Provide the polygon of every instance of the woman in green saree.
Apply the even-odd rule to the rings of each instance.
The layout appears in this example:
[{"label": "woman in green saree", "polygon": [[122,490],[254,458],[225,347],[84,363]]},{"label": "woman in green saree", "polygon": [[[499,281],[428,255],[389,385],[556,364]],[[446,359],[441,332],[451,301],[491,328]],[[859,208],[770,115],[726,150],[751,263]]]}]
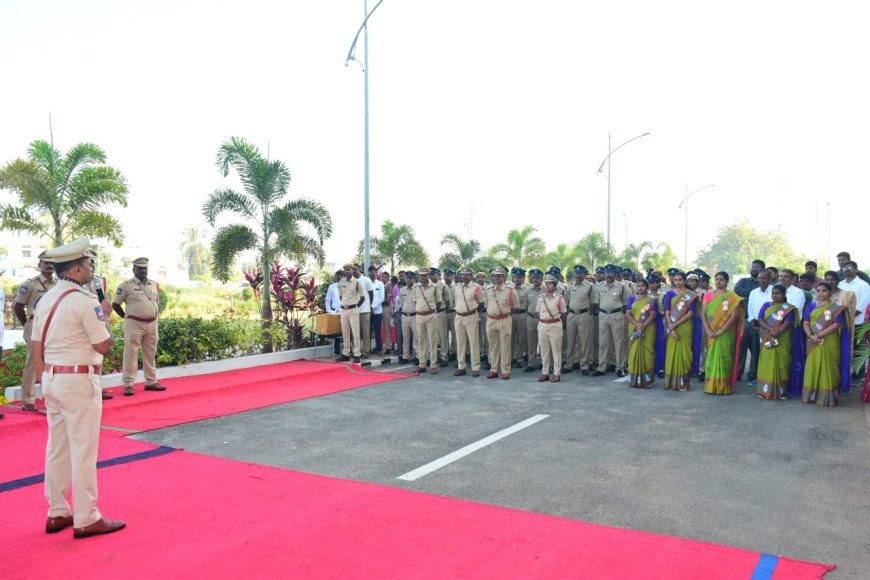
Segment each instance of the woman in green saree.
[{"label": "woman in green saree", "polygon": [[838,392],[841,378],[840,363],[843,337],[850,338],[847,333],[842,332],[845,320],[845,306],[835,304],[830,301],[832,286],[826,282],[820,282],[816,289],[817,294],[816,301],[809,305],[803,324],[803,330],[807,337],[807,352],[802,397],[803,403],[832,407],[838,405]]},{"label": "woman in green saree", "polygon": [[665,311],[665,324],[668,337],[666,347],[665,370],[665,390],[689,391],[689,386],[693,355],[692,348],[694,311],[696,307],[697,294],[686,287],[686,274],[682,272],[677,272],[672,275],[673,289],[666,294],[664,303]]},{"label": "woman in green saree", "polygon": [[718,272],[715,276],[715,290],[704,295],[704,315],[702,319],[705,330],[707,350],[704,372],[705,376],[704,393],[716,395],[730,395],[737,376],[736,362],[739,358],[737,350],[742,338],[745,305],[742,297],[727,289],[729,276],[726,272]]},{"label": "woman in green saree", "polygon": [[658,313],[658,303],[656,298],[648,294],[649,286],[645,279],[639,278],[637,282],[637,295],[629,298],[627,306],[626,317],[629,324],[629,340],[628,367],[629,387],[638,388],[652,388],[655,376],[655,370],[657,335],[656,320]]},{"label": "woman in green saree", "polygon": [[771,301],[763,304],[758,315],[759,336],[761,341],[756,390],[758,398],[773,400],[784,399],[788,388],[792,365],[792,336],[798,327],[798,309],[786,302],[786,288],[778,284],[771,288]]}]

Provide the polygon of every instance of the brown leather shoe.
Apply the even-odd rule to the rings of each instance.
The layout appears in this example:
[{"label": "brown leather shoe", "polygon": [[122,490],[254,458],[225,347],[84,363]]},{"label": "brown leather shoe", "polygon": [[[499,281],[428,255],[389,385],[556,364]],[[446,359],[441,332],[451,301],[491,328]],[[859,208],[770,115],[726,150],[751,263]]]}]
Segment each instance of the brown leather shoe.
[{"label": "brown leather shoe", "polygon": [[560,382],[560,375],[555,375],[549,380],[553,383],[557,383]]},{"label": "brown leather shoe", "polygon": [[416,374],[421,375],[425,374],[427,369],[425,367],[421,367],[416,370]]},{"label": "brown leather shoe", "polygon": [[472,371],[472,377],[479,377],[480,373],[479,371]]},{"label": "brown leather shoe", "polygon": [[97,535],[101,535],[113,533],[122,529],[126,526],[125,522],[118,520],[108,520],[102,517],[100,520],[90,525],[83,528],[74,528],[73,533],[74,538],[79,539]]},{"label": "brown leather shoe", "polygon": [[487,373],[486,378],[489,379],[497,378],[498,377],[498,373],[493,371],[491,371]]},{"label": "brown leather shoe", "polygon": [[429,373],[434,375],[435,374],[439,373],[438,372],[437,368],[433,368],[435,367],[429,369]]},{"label": "brown leather shoe", "polygon": [[454,372],[454,376],[464,376],[467,374],[465,369],[458,369]]},{"label": "brown leather shoe", "polygon": [[134,396],[135,394],[134,387],[132,386],[125,386],[124,389],[124,395],[127,396]]},{"label": "brown leather shoe", "polygon": [[510,374],[508,373],[506,373],[502,375],[502,379],[504,380],[508,380],[510,378]]},{"label": "brown leather shoe", "polygon": [[159,383],[155,383],[150,385],[145,385],[144,390],[149,391],[165,391],[166,387]]},{"label": "brown leather shoe", "polygon": [[538,378],[537,381],[540,382],[545,382],[549,380],[549,375],[545,374],[541,374]]},{"label": "brown leather shoe", "polygon": [[109,400],[113,399],[113,395],[110,391],[103,389],[102,392],[102,400]]},{"label": "brown leather shoe", "polygon": [[45,531],[48,534],[57,533],[68,527],[73,525],[73,516],[71,515],[66,516],[48,517],[46,522]]},{"label": "brown leather shoe", "polygon": [[30,403],[32,404],[26,404],[22,405],[22,409],[23,411],[32,412],[38,412],[38,410],[34,403]]}]

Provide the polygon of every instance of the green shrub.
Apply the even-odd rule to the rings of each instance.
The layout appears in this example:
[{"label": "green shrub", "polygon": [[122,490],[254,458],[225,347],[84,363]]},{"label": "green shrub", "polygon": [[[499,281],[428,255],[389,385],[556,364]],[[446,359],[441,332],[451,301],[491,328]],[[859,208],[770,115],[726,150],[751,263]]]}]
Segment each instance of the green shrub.
[{"label": "green shrub", "polygon": [[18,344],[12,349],[3,351],[2,363],[0,361],[0,388],[10,387],[20,385],[22,373],[26,362],[26,346],[23,342]]}]

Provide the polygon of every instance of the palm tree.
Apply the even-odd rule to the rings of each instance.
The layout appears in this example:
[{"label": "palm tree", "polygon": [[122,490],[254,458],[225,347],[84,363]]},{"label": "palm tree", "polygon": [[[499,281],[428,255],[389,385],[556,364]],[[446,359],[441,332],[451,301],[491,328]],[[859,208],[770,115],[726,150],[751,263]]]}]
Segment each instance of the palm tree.
[{"label": "palm tree", "polygon": [[592,232],[581,239],[575,246],[578,258],[589,268],[593,269],[608,262],[614,261],[615,259],[613,247],[606,241],[604,235],[599,232]]},{"label": "palm tree", "polygon": [[537,230],[532,226],[527,226],[521,230],[514,229],[509,231],[507,237],[507,243],[494,245],[489,251],[490,256],[498,259],[510,261],[513,266],[535,264],[545,255],[545,243],[541,238],[531,236]]},{"label": "palm tree", "polygon": [[463,239],[457,234],[448,234],[443,236],[440,242],[443,246],[448,246],[451,251],[445,252],[440,258],[438,262],[441,269],[449,268],[455,270],[467,265],[473,264],[478,257],[481,250],[481,244],[476,240],[471,239],[467,241]]},{"label": "palm tree", "polygon": [[[397,266],[406,265],[422,266],[428,264],[429,258],[422,246],[416,239],[413,229],[407,225],[397,225],[387,219],[381,225],[381,235],[370,237],[371,260],[372,264],[384,264],[389,263],[391,273],[395,272]],[[358,247],[357,263],[362,263],[363,246],[364,242],[361,240]]]},{"label": "palm tree", "polygon": [[578,262],[578,257],[577,246],[572,247],[564,243],[559,243],[555,250],[548,253],[544,259],[544,263],[539,264],[544,267],[547,267],[555,265],[561,269],[563,273],[567,272],[572,269],[574,265]]},{"label": "palm tree", "polygon": [[635,270],[640,270],[643,260],[648,254],[652,253],[653,247],[652,242],[644,241],[638,244],[628,244],[622,253],[619,257],[620,262],[624,264],[631,264]]},{"label": "palm tree", "polygon": [[201,276],[207,273],[210,259],[210,252],[206,242],[208,235],[208,231],[204,228],[192,226],[182,231],[184,239],[180,246],[183,260],[187,264],[188,274],[191,279],[195,276]]},{"label": "palm tree", "polygon": [[645,254],[641,261],[642,268],[663,270],[677,263],[677,258],[672,248],[666,243],[659,243],[656,247],[656,251]]},{"label": "palm tree", "polygon": [[106,154],[98,145],[80,142],[64,155],[47,142],[38,140],[31,143],[27,151],[28,159],[15,159],[0,170],[0,188],[10,190],[18,196],[18,205],[0,203],[0,225],[4,229],[24,232],[49,238],[55,246],[62,245],[68,240],[80,236],[109,239],[116,248],[121,246],[124,238],[120,221],[99,208],[108,204],[117,204],[126,208],[128,189],[124,178],[118,170],[105,165]]},{"label": "palm tree", "polygon": [[[258,149],[241,138],[234,137],[222,144],[216,157],[216,164],[225,178],[232,167],[239,176],[242,184],[241,193],[231,189],[220,189],[213,192],[203,206],[203,213],[210,226],[214,226],[217,217],[225,211],[230,211],[253,223],[256,230],[244,224],[226,225],[217,230],[211,245],[213,275],[224,283],[231,277],[233,265],[239,253],[254,249],[258,254],[259,267],[263,273],[272,272],[272,262],[283,255],[301,262],[312,256],[321,267],[325,259],[323,243],[333,233],[330,212],[319,201],[303,198],[291,200],[281,205],[282,199],[286,194],[291,178],[289,170],[283,162],[264,159]],[[270,330],[272,318],[271,293],[267,291],[262,294],[261,323],[264,333],[264,352],[271,352]],[[315,237],[309,236],[300,230],[301,222],[314,229]]]}]

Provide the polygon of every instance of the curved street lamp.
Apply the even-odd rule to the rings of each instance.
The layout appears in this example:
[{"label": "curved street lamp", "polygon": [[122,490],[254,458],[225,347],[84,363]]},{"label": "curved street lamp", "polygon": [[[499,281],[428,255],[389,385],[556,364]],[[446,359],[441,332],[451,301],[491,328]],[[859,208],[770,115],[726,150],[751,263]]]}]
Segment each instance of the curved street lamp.
[{"label": "curved street lamp", "polygon": [[610,162],[612,154],[624,146],[631,142],[651,134],[647,132],[632,138],[613,149],[611,149],[611,135],[608,131],[608,154],[601,163],[597,172],[600,174],[603,170],[605,163],[607,163],[607,183],[608,187],[607,220],[607,243],[610,244],[611,240],[611,162]]},{"label": "curved street lamp", "polygon": [[694,190],[691,192],[688,191],[688,182],[686,185],[686,194],[678,207],[678,209],[683,207],[685,203],[685,223],[684,246],[684,257],[687,269],[689,265],[687,245],[688,247],[688,200],[691,195],[706,189],[714,187],[716,184],[710,184]]},{"label": "curved street lamp", "polygon": [[[347,67],[352,60],[360,64],[364,75],[364,265],[363,276],[367,273],[370,262],[369,201],[369,108],[368,85],[368,57],[367,24],[370,17],[384,0],[379,0],[369,12],[367,5],[368,1],[364,0],[364,12],[365,16],[352,42],[345,63]],[[363,32],[364,48],[363,62],[359,61],[355,56],[356,43]]]}]

